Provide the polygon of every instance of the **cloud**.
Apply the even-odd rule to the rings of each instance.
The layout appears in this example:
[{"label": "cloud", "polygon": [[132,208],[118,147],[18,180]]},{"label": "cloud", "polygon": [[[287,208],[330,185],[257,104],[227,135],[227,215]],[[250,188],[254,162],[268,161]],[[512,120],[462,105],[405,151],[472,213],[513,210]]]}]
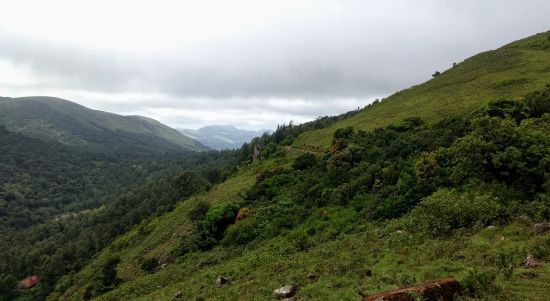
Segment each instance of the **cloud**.
[{"label": "cloud", "polygon": [[222,3],[211,1],[162,1],[158,2],[120,1],[115,4],[98,0],[80,7],[71,1],[33,2],[36,8],[31,11],[27,0],[3,8],[5,15],[0,21],[0,69],[0,94],[11,96],[46,94],[67,98],[93,108],[117,112],[147,115],[174,126],[197,126],[218,123],[267,128],[289,120],[306,121],[321,115],[336,114],[365,105],[374,99],[429,79],[434,70],[442,70],[474,54],[547,29],[550,25],[546,12],[550,11],[550,3],[541,0],[513,1],[438,1],[434,0],[402,1],[305,1],[250,1],[241,0]]}]

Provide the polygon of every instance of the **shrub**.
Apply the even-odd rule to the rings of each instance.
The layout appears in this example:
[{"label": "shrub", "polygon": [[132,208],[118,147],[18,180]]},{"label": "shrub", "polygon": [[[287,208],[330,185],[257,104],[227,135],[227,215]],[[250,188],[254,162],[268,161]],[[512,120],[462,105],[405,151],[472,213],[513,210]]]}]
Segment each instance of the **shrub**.
[{"label": "shrub", "polygon": [[228,227],[226,231],[223,239],[221,244],[228,245],[244,245],[250,242],[256,238],[260,234],[260,230],[257,218],[247,218],[236,223]]},{"label": "shrub", "polygon": [[270,143],[264,147],[261,151],[261,157],[265,159],[282,157],[286,154],[284,148],[274,143]]},{"label": "shrub", "polygon": [[453,230],[461,228],[470,228],[476,225],[483,226],[487,225],[499,218],[503,213],[503,208],[495,199],[492,195],[460,194],[453,190],[441,189],[436,192],[419,203],[412,211],[410,215],[415,228],[425,234],[435,237],[439,237],[449,235]]},{"label": "shrub", "polygon": [[197,202],[193,203],[187,215],[190,220],[195,221],[193,222],[199,221],[204,219],[209,209],[209,204],[201,200]]},{"label": "shrub", "polygon": [[237,214],[239,210],[238,206],[232,203],[223,203],[213,207],[209,209],[207,213],[203,224],[205,230],[211,233],[218,238],[229,225],[234,223]]},{"label": "shrub", "polygon": [[474,270],[469,272],[465,277],[462,282],[464,288],[464,292],[468,295],[475,298],[480,298],[485,297],[491,293],[494,289],[493,283],[495,279],[495,275],[491,272]]},{"label": "shrub", "polygon": [[353,134],[353,127],[349,126],[351,127],[341,128],[336,130],[333,136],[336,139],[346,139],[351,138],[351,137]]},{"label": "shrub", "polygon": [[94,293],[94,297],[110,290],[114,289],[115,286],[119,284],[121,280],[117,277],[117,273],[116,268],[120,261],[120,257],[108,257],[99,264],[90,285]]},{"label": "shrub", "polygon": [[529,94],[525,97],[525,101],[529,109],[531,117],[540,117],[546,113],[550,113],[550,85],[548,85],[542,90],[533,92]]},{"label": "shrub", "polygon": [[496,264],[500,274],[502,274],[506,279],[510,279],[512,277],[514,268],[514,260],[513,255],[509,253],[501,252],[498,257],[497,260]]},{"label": "shrub", "polygon": [[313,154],[307,153],[299,156],[295,159],[292,165],[292,168],[296,170],[305,170],[309,168],[314,167],[317,163],[316,157]]},{"label": "shrub", "polygon": [[14,275],[8,274],[0,274],[0,300],[12,300],[16,293],[16,288],[17,280]]},{"label": "shrub", "polygon": [[336,153],[341,151],[347,148],[348,144],[345,139],[339,138],[337,138],[333,140],[331,150],[332,153]]},{"label": "shrub", "polygon": [[311,245],[311,241],[310,236],[305,229],[297,229],[289,233],[288,238],[295,248],[299,251],[304,251],[308,249]]},{"label": "shrub", "polygon": [[158,263],[157,259],[153,258],[149,258],[149,259],[144,260],[141,265],[141,269],[149,273],[153,273],[156,268],[157,268],[158,264]]},{"label": "shrub", "polygon": [[250,208],[246,207],[240,209],[239,210],[236,217],[236,221],[241,221],[250,217],[251,212]]}]

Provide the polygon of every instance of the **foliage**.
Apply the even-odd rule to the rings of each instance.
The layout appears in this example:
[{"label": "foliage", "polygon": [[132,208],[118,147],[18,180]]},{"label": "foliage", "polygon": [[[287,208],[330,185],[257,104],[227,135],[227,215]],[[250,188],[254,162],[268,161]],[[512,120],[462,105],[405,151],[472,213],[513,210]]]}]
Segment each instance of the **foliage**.
[{"label": "foliage", "polygon": [[196,222],[204,219],[210,207],[209,204],[203,201],[199,201],[194,203],[193,204],[187,215],[190,220],[194,222]]},{"label": "foliage", "polygon": [[145,260],[144,260],[141,265],[141,269],[149,273],[152,273],[157,268],[158,264],[158,260],[155,258],[149,258]]},{"label": "foliage", "polygon": [[93,277],[91,287],[94,295],[96,296],[112,289],[122,281],[117,277],[116,267],[119,263],[121,258],[115,257],[109,257],[101,263]]},{"label": "foliage", "polygon": [[295,159],[292,165],[292,168],[296,170],[304,170],[313,167],[317,164],[317,159],[315,155],[308,153],[299,156]]},{"label": "foliage", "polygon": [[532,92],[526,95],[525,100],[526,105],[529,109],[529,112],[532,117],[538,118],[547,113],[550,113],[550,85],[546,85],[545,89],[537,91]]},{"label": "foliage", "polygon": [[491,293],[494,289],[493,283],[495,279],[495,275],[492,272],[472,270],[466,275],[462,281],[463,286],[466,294],[471,296],[477,298],[485,297]]},{"label": "foliage", "polygon": [[464,228],[471,228],[475,226],[483,227],[489,225],[500,217],[504,211],[502,207],[492,195],[460,194],[455,191],[442,189],[436,192],[419,203],[412,211],[410,216],[412,224],[421,232],[434,237],[439,237],[451,234],[453,230]]},{"label": "foliage", "polygon": [[12,299],[16,294],[16,288],[17,280],[13,275],[7,274],[0,274],[0,300],[3,301],[7,301]]},{"label": "foliage", "polygon": [[217,237],[219,237],[227,227],[235,222],[235,219],[238,212],[239,208],[238,206],[230,202],[226,202],[215,206],[209,209],[204,220],[203,225],[204,229],[212,233]]}]

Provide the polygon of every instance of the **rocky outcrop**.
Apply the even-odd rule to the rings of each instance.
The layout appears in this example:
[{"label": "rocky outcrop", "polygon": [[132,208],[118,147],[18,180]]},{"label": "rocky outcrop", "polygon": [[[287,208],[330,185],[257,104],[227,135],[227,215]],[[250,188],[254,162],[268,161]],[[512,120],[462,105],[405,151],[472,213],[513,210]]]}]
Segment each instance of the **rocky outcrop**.
[{"label": "rocky outcrop", "polygon": [[273,293],[273,294],[277,300],[280,300],[293,297],[296,293],[298,289],[298,287],[294,285],[287,285],[274,290]]},{"label": "rocky outcrop", "polygon": [[533,232],[536,234],[542,234],[547,232],[550,231],[550,223],[538,223],[533,226]]},{"label": "rocky outcrop", "polygon": [[18,282],[17,288],[21,290],[29,289],[40,283],[41,279],[40,280],[40,276],[36,275],[32,275]]},{"label": "rocky outcrop", "polygon": [[221,286],[228,283],[229,281],[228,279],[222,276],[218,276],[216,280],[216,283],[220,286]]},{"label": "rocky outcrop", "polygon": [[171,299],[172,300],[182,299],[183,295],[181,291],[176,291],[173,295]]},{"label": "rocky outcrop", "polygon": [[253,161],[259,161],[261,158],[261,146],[259,144],[255,144],[253,150]]},{"label": "rocky outcrop", "polygon": [[525,258],[524,258],[521,264],[522,267],[527,268],[535,268],[540,266],[541,265],[540,261],[536,256],[532,255],[529,255]]},{"label": "rocky outcrop", "polygon": [[416,300],[415,296],[421,296],[422,300],[431,301],[451,301],[456,294],[460,292],[461,286],[457,280],[453,279],[446,279],[437,281],[425,283],[414,287],[401,288],[389,291],[383,292],[364,298],[363,301],[411,301]]}]

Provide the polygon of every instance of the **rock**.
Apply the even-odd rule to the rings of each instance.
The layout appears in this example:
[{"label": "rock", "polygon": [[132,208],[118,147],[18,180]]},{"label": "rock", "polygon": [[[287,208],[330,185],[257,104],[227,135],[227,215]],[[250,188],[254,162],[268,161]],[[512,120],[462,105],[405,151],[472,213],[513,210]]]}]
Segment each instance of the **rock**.
[{"label": "rock", "polygon": [[176,291],[178,292],[175,292],[171,300],[181,299],[183,294],[182,293],[181,291]]},{"label": "rock", "polygon": [[313,281],[317,280],[317,275],[313,274],[314,273],[309,273],[307,276],[307,278],[308,280],[313,282]]},{"label": "rock", "polygon": [[393,233],[396,234],[401,234],[404,232],[401,230],[397,230]]},{"label": "rock", "polygon": [[521,266],[525,268],[535,268],[539,266],[540,266],[541,263],[537,257],[532,255],[529,255],[522,261]]},{"label": "rock", "polygon": [[229,281],[228,279],[222,276],[218,276],[216,280],[216,283],[220,286],[221,286],[228,283]]},{"label": "rock", "polygon": [[286,298],[290,298],[294,296],[296,294],[298,287],[294,285],[287,285],[285,286],[284,286],[274,290],[273,293],[273,294],[277,300],[281,300]]},{"label": "rock", "polygon": [[489,230],[494,230],[497,228],[495,226],[491,225],[489,226],[487,226],[486,229]]},{"label": "rock", "polygon": [[538,223],[533,226],[533,232],[536,234],[542,234],[546,232],[550,231],[550,223]]},{"label": "rock", "polygon": [[363,301],[410,301],[417,300],[414,295],[420,295],[422,300],[431,301],[451,301],[456,293],[460,292],[461,286],[457,280],[453,279],[445,279],[437,281],[425,283],[414,287],[402,288],[379,293],[363,299]]},{"label": "rock", "polygon": [[258,161],[261,159],[261,146],[259,144],[255,144],[254,146],[253,153],[253,162]]}]

